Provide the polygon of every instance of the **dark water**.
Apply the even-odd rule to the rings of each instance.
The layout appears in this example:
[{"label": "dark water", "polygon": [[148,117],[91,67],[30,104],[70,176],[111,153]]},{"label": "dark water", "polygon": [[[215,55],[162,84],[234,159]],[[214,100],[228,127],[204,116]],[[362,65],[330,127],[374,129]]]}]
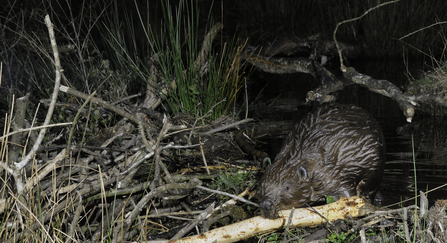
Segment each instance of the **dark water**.
[{"label": "dark water", "polygon": [[[384,175],[381,187],[381,191],[384,197],[384,205],[399,203],[414,196],[416,186],[418,191],[428,191],[443,185],[447,184],[447,118],[424,116],[417,112],[412,123],[408,123],[396,103],[392,99],[373,93],[365,88],[356,85],[352,85],[338,93],[338,102],[354,104],[367,110],[377,119],[381,126],[385,137],[387,155]],[[260,124],[280,123],[279,128],[268,130],[260,140],[265,143],[264,148],[273,159],[278,152],[283,140],[295,122],[299,121],[312,108],[304,105],[306,93],[320,85],[309,75],[304,74],[282,75],[261,74],[255,75],[249,86],[249,97],[253,105],[250,110],[249,116],[260,120]],[[399,87],[404,87],[407,82],[406,69],[400,62],[393,63],[373,62],[371,63],[360,63],[355,68],[359,71],[377,79],[385,79],[391,81]],[[438,199],[447,199],[447,186],[429,193],[428,198],[431,203]],[[414,200],[411,200],[405,204],[414,204]],[[416,75],[418,68],[414,68]]]}]

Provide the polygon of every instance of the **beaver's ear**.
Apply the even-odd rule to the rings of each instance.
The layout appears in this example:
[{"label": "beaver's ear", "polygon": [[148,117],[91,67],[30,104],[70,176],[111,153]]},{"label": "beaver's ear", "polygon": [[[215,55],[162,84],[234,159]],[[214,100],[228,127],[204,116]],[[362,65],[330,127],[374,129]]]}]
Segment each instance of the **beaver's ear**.
[{"label": "beaver's ear", "polygon": [[302,165],[298,166],[298,173],[300,177],[300,179],[306,179],[308,178],[308,174],[306,169],[302,166],[300,166]]}]

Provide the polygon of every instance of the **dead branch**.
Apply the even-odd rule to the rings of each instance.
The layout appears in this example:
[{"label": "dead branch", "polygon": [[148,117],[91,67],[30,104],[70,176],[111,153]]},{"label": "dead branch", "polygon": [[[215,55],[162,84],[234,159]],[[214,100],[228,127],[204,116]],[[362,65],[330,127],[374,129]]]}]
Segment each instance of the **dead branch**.
[{"label": "dead branch", "polygon": [[196,187],[202,184],[200,180],[192,178],[189,182],[185,183],[174,183],[165,185],[158,187],[151,191],[141,199],[137,205],[135,205],[135,206],[131,213],[126,217],[125,221],[126,225],[131,226],[131,223],[136,217],[145,204],[152,198],[156,196],[162,192],[169,190],[178,189],[191,189]]},{"label": "dead branch", "polygon": [[217,35],[217,33],[223,29],[223,24],[221,23],[216,23],[210,30],[204,38],[201,49],[197,58],[194,64],[195,69],[197,70],[201,70],[203,66],[204,66],[209,55],[209,51],[211,50],[211,45],[213,41]]},{"label": "dead branch", "polygon": [[253,119],[252,118],[248,118],[228,125],[224,125],[220,127],[210,130],[202,134],[205,135],[211,135],[215,133],[220,132],[227,129],[237,126],[241,124],[242,124],[253,121]]},{"label": "dead branch", "polygon": [[[411,122],[415,112],[414,106],[419,105],[415,102],[434,102],[447,107],[447,102],[444,98],[433,95],[425,95],[413,96],[403,93],[401,90],[388,80],[378,80],[364,74],[359,73],[352,67],[344,67],[344,80],[339,79],[320,64],[307,59],[301,58],[302,62],[299,63],[303,65],[295,65],[287,66],[288,61],[282,61],[286,58],[277,59],[271,58],[264,60],[263,57],[257,56],[256,58],[252,57],[248,58],[249,62],[267,72],[278,73],[286,73],[295,72],[310,73],[318,77],[322,85],[316,89],[308,92],[306,99],[308,101],[316,101],[320,103],[324,103],[332,101],[336,99],[331,93],[345,88],[347,85],[358,84],[367,88],[372,91],[391,98],[396,101],[406,117],[408,122]],[[295,68],[295,71],[290,70]],[[257,60],[256,62],[252,60]],[[276,70],[281,69],[281,71]]]},{"label": "dead branch", "polygon": [[366,75],[359,73],[353,68],[349,66],[344,74],[345,79],[354,83],[356,83],[366,87],[370,90],[374,92],[378,93],[391,98],[396,101],[406,117],[408,122],[411,122],[412,118],[414,115],[414,110],[413,105],[416,105],[416,103],[410,104],[411,101],[404,95],[400,89],[390,82],[386,80],[380,80],[374,79]]},{"label": "dead branch", "polygon": [[[138,124],[138,119],[136,115],[132,114],[121,109],[116,106],[112,105],[109,103],[101,99],[95,97],[91,97],[91,102],[101,105],[110,110]],[[88,99],[89,95],[86,94],[66,86],[62,85],[61,84],[60,89],[61,91],[80,98],[84,99]],[[151,124],[145,124],[148,126]]]},{"label": "dead branch", "polygon": [[259,204],[251,202],[251,201],[245,199],[245,198],[228,193],[215,190],[207,188],[208,187],[198,186],[196,187],[199,189],[200,189],[214,193],[220,194],[223,195],[236,199],[240,201],[254,206],[259,207]]},{"label": "dead branch", "polygon": [[251,56],[250,54],[242,53],[240,54],[241,59],[246,61],[261,70],[265,72],[278,74],[295,73],[307,73],[315,76],[313,67],[312,66],[312,61],[306,58],[280,58],[257,56]]},{"label": "dead branch", "polygon": [[201,214],[200,213],[197,217],[181,230],[173,237],[170,239],[176,241],[182,237],[186,234],[194,227],[199,223],[206,218],[206,216],[210,214],[213,211],[215,204],[213,201]]},{"label": "dead branch", "polygon": [[[49,124],[51,120],[58,94],[60,83],[62,71],[57,44],[56,41],[53,26],[49,17],[49,15],[45,15],[45,23],[47,26],[49,33],[52,48],[54,56],[55,72],[55,83],[52,96],[51,101],[43,126],[45,126]],[[38,137],[31,150],[19,163],[15,163],[16,168],[19,170],[23,168],[30,160],[34,156],[36,151],[39,147],[44,137],[46,132],[46,128],[43,128],[39,133]],[[19,184],[16,191],[20,192],[22,188]]]},{"label": "dead branch", "polygon": [[[3,136],[0,136],[0,140],[2,140],[9,136],[10,136],[17,133],[26,132],[35,130],[39,130],[45,128],[49,128],[53,127],[62,126],[70,125],[73,123],[71,122],[64,122],[66,123],[49,124],[45,126],[40,126],[28,128],[19,129],[13,132],[11,132]],[[39,147],[38,151],[40,149]]]}]

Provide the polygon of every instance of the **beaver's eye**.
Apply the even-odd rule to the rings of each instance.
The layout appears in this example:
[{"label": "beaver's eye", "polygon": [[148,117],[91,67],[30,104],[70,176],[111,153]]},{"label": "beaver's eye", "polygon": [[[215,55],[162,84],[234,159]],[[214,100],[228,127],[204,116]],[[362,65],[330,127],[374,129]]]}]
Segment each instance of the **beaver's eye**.
[{"label": "beaver's eye", "polygon": [[285,189],[285,191],[289,191],[289,186],[286,186]]}]

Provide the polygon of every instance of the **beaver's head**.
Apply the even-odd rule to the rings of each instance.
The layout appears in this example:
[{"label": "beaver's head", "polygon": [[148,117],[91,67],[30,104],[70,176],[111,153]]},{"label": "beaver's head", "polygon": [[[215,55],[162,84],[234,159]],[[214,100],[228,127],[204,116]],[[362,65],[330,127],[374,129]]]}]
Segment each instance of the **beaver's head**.
[{"label": "beaver's head", "polygon": [[279,218],[278,211],[303,206],[311,199],[312,194],[312,190],[309,177],[306,168],[301,165],[297,165],[296,163],[276,163],[267,168],[265,173],[258,187],[256,196],[260,201],[260,206],[264,217],[271,218]]}]

